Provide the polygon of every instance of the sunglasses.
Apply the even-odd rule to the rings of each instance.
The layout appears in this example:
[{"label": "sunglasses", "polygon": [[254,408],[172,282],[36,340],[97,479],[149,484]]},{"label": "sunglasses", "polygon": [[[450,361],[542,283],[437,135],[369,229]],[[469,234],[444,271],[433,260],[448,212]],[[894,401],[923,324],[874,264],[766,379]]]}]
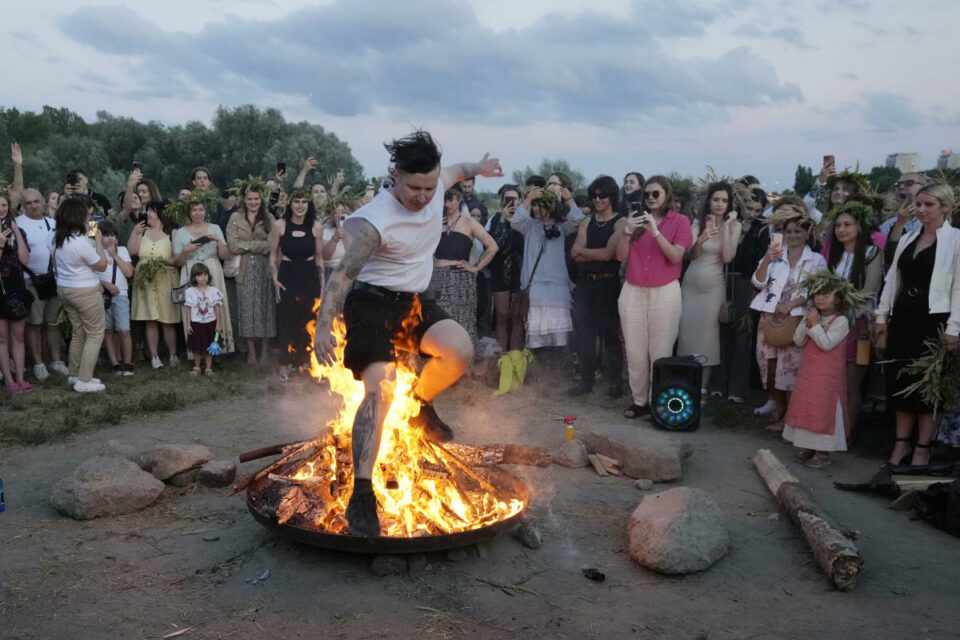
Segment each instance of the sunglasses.
[{"label": "sunglasses", "polygon": [[647,199],[651,199],[656,200],[661,196],[662,192],[659,190],[652,190],[650,191],[645,191],[643,196]]},{"label": "sunglasses", "polygon": [[597,193],[595,193],[590,195],[590,199],[593,200],[604,200],[609,198],[609,196],[605,194]]}]

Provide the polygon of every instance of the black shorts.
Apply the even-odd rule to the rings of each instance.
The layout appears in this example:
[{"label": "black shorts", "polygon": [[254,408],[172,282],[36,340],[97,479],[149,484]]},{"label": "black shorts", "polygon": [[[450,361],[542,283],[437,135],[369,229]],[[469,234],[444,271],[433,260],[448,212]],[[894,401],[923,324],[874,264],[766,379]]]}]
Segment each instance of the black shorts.
[{"label": "black shorts", "polygon": [[[344,352],[344,364],[353,374],[355,379],[360,380],[363,372],[369,365],[379,362],[396,362],[397,350],[418,351],[424,334],[431,326],[450,317],[430,295],[395,292],[363,283],[356,283],[346,298],[343,315],[346,328],[346,342]],[[405,329],[402,322],[408,318],[417,298],[420,304],[421,317]]]}]

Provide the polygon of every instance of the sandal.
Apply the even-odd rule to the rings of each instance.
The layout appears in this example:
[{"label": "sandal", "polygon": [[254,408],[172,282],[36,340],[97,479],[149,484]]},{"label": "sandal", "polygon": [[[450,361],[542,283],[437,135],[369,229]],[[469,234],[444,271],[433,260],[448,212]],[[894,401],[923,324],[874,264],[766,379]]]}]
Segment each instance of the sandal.
[{"label": "sandal", "polygon": [[[929,450],[931,443],[923,444],[918,442],[914,445],[915,447],[913,452],[914,456],[917,452],[918,453],[917,449],[925,449]],[[930,465],[930,455],[928,450],[927,452],[927,461],[922,464],[917,464],[913,463],[911,458],[910,466],[917,467],[924,467]]]},{"label": "sandal", "polygon": [[189,374],[192,376],[198,376],[202,373],[200,367],[193,367]]},{"label": "sandal", "polygon": [[815,456],[815,451],[808,449],[802,449],[793,456],[793,458],[796,462],[805,463]]},{"label": "sandal", "polygon": [[[902,466],[909,465],[911,461],[914,452],[914,448],[911,447],[897,462],[888,462],[887,465],[898,466]],[[904,437],[902,438],[895,438],[895,442],[912,442],[911,437]]]},{"label": "sandal", "polygon": [[832,461],[828,453],[818,452],[805,462],[805,466],[812,468],[821,468],[830,465]]},{"label": "sandal", "polygon": [[623,416],[628,419],[636,419],[641,417],[650,413],[649,406],[644,406],[633,404],[623,412]]}]

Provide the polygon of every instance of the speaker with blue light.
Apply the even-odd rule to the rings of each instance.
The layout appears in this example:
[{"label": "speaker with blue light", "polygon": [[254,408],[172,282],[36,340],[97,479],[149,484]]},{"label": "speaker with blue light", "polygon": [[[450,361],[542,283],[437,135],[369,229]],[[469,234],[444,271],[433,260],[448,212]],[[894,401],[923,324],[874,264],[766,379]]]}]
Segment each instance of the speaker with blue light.
[{"label": "speaker with blue light", "polygon": [[663,429],[673,431],[693,431],[699,428],[701,413],[701,393],[702,365],[692,356],[682,356],[657,359],[653,365],[651,388],[651,411],[653,424]]}]

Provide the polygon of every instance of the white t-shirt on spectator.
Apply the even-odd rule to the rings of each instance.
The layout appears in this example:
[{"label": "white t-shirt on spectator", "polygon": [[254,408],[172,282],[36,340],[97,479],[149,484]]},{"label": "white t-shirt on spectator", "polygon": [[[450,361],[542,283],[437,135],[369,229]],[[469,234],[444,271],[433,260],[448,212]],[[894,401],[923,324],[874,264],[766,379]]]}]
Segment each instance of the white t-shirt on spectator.
[{"label": "white t-shirt on spectator", "polygon": [[[113,275],[114,265],[114,261],[109,254],[105,254],[107,262],[107,267],[105,271],[98,273],[99,280],[108,283],[113,282],[119,290],[121,294],[127,293],[129,290],[128,280],[118,266],[116,270],[116,275],[115,280]],[[132,260],[126,247],[118,246],[117,251],[120,258],[129,264]]]},{"label": "white t-shirt on spectator", "polygon": [[219,289],[209,284],[202,294],[198,288],[192,286],[186,289],[184,293],[184,305],[190,309],[190,318],[192,322],[201,323],[208,323],[216,321],[215,307],[222,304],[223,296]]},{"label": "white t-shirt on spectator", "polygon": [[[30,253],[30,257],[27,266],[32,272],[38,275],[47,274],[50,270],[50,259],[54,249],[55,239],[56,223],[54,219],[45,216],[39,219],[33,219],[21,213],[16,219],[17,226],[25,232]],[[29,274],[24,273],[25,277],[29,283]]]},{"label": "white t-shirt on spectator", "polygon": [[56,277],[58,287],[79,288],[99,287],[99,278],[97,272],[90,266],[100,261],[100,257],[90,239],[85,235],[75,234],[64,241],[63,245],[55,250],[55,256],[57,272]]}]

